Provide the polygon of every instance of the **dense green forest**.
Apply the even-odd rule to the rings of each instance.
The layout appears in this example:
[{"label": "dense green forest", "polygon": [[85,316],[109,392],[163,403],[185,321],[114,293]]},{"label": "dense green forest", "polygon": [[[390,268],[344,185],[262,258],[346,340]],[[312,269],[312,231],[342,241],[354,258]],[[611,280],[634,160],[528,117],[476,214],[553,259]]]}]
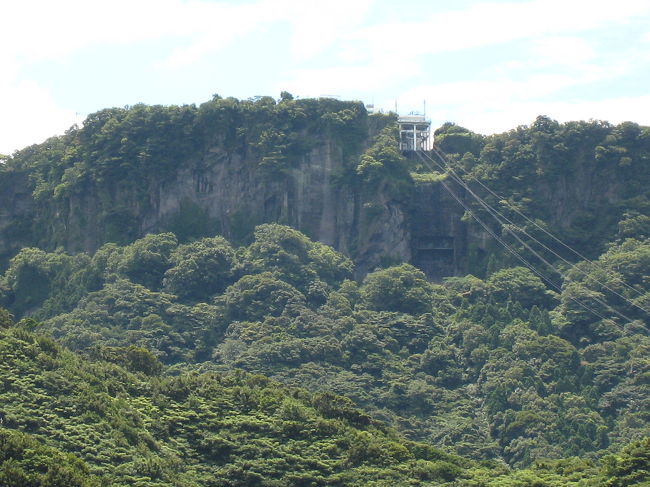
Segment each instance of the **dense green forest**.
[{"label": "dense green forest", "polygon": [[[591,260],[603,253],[614,240],[629,237],[642,239],[650,236],[650,129],[628,121],[616,126],[602,121],[580,121],[561,124],[541,115],[529,126],[523,126],[502,134],[482,136],[449,122],[436,130],[436,145],[449,155],[450,165],[484,198],[525,230],[574,263],[578,259],[542,232],[546,229]],[[518,216],[518,210],[531,218],[541,229]],[[493,193],[487,192],[479,183],[486,184]],[[479,207],[475,210],[480,214],[486,210]]]},{"label": "dense green forest", "polygon": [[[578,122],[559,124],[545,117],[507,133],[484,137],[450,123],[436,131],[436,147],[446,153],[447,167],[469,184],[461,189],[450,174],[398,152],[392,115],[369,117],[361,104],[331,100],[293,100],[286,92],[278,103],[271,99],[242,102],[217,98],[199,107],[136,107],[103,111],[89,117],[84,127],[14,154],[0,168],[0,190],[8,193],[16,177],[28,177],[34,221],[11,221],[1,238],[20,242],[21,249],[7,256],[0,284],[0,485],[233,486],[403,485],[516,486],[624,486],[650,483],[650,129],[630,123]],[[331,174],[331,184],[361,201],[357,224],[361,236],[385,210],[386,197],[408,207],[411,194],[447,186],[465,197],[466,273],[432,283],[422,270],[391,253],[368,273],[359,273],[353,246],[348,256],[294,228],[275,222],[217,222],[189,203],[162,231],[141,235],[135,224],[138,208],[130,207],[103,216],[102,245],[88,253],[59,247],[63,225],[45,222],[60,217],[37,208],[55,207],[71,195],[97,189],[109,208],[125,187],[173,178],[179,161],[198,156],[209,130],[233,153],[253,151],[269,186],[281,181],[319,142],[318,133],[329,132],[345,163]],[[504,249],[472,220],[472,214],[483,219],[511,250]],[[509,225],[499,225],[472,192],[507,216]],[[147,206],[148,193],[143,186],[139,205]],[[540,240],[539,260],[529,250]]]},{"label": "dense green forest", "polygon": [[[561,293],[553,293],[529,269],[518,267],[498,270],[484,280],[472,276],[449,278],[441,285],[429,284],[422,272],[407,263],[375,271],[359,283],[350,280],[353,264],[348,258],[286,226],[269,224],[258,227],[252,244],[235,249],[222,237],[211,237],[180,245],[173,234],[150,235],[123,248],[109,243],[91,257],[24,249],[14,258],[2,281],[7,305],[35,329],[92,358],[119,362],[132,345],[146,349],[167,366],[191,364],[199,371],[244,370],[315,391],[332,391],[350,398],[376,418],[386,421],[414,440],[426,441],[478,459],[500,458],[513,465],[527,465],[538,459],[582,455],[641,438],[648,432],[648,385],[650,341],[642,312],[630,303],[647,301],[647,270],[650,263],[650,244],[630,239],[618,244],[585,269],[576,268]],[[600,318],[582,307],[601,294]],[[604,284],[629,294],[629,302],[602,292]],[[623,324],[616,311],[638,319]],[[636,288],[622,288],[620,282],[635,284]]]},{"label": "dense green forest", "polygon": [[650,441],[634,442],[616,454],[605,456],[600,462],[578,459],[539,462],[529,469],[512,470],[496,462],[476,462],[446,453],[427,444],[408,441],[354,407],[349,399],[329,393],[311,394],[300,388],[283,386],[262,376],[236,372],[227,375],[184,370],[162,375],[162,367],[151,367],[156,358],[138,346],[114,352],[112,357],[126,366],[100,360],[87,360],[64,349],[50,338],[30,332],[25,322],[0,331],[3,424],[0,428],[0,484],[6,486],[79,487],[120,486],[391,486],[400,485],[419,486],[452,484],[466,486],[589,485],[628,486],[647,480],[650,463]]}]

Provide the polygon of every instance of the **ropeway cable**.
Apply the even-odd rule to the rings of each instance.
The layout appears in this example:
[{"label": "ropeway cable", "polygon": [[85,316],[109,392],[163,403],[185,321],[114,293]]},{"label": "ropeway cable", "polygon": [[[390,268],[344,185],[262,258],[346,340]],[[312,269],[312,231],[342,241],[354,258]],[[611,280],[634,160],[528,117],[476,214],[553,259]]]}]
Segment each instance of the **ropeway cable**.
[{"label": "ropeway cable", "polygon": [[[625,301],[632,306],[643,311],[650,316],[650,311],[633,302],[610,287],[605,283],[592,276],[588,276],[588,274],[547,246],[528,233],[488,204],[472,191],[469,187],[455,171],[450,166],[443,156],[441,151],[437,149],[436,154],[445,165],[446,169],[442,167],[427,154],[423,154],[444,171],[450,172],[455,179],[473,195],[483,206],[487,205],[502,218],[523,234],[567,264],[573,269],[586,276]],[[527,217],[522,213],[515,209],[518,214],[530,221],[549,235],[552,235]],[[641,296],[643,296],[643,294],[623,281],[619,282]],[[483,187],[497,198],[502,199],[481,182],[474,178]],[[572,251],[577,255],[582,255],[572,249],[567,244],[561,243]],[[532,251],[521,239],[517,239],[521,243]],[[587,259],[588,262],[597,268],[596,264]],[[554,266],[548,262],[544,262],[552,267],[555,270]],[[513,232],[508,229],[511,234],[517,238]],[[553,236],[554,239],[561,242],[560,240]],[[541,256],[537,256],[542,260]]]},{"label": "ropeway cable", "polygon": [[[436,154],[446,166],[443,167],[427,154],[422,154],[425,156],[439,168],[450,173],[455,181],[468,191],[502,226],[507,231],[521,244],[534,255],[566,280],[566,276],[533,249],[498,218],[502,218],[517,230],[567,264],[573,269],[594,281],[606,290],[622,299],[629,304],[650,316],[650,312],[640,305],[633,302],[610,287],[605,283],[589,275],[574,264],[570,262],[521,228],[497,210],[487,203],[479,196],[474,193],[471,189],[453,169],[449,165],[440,153],[436,152]],[[613,312],[627,320],[631,320],[618,311],[611,308]],[[641,293],[623,281],[619,281],[639,294],[642,295]],[[498,198],[500,198],[486,186],[481,183],[479,184]],[[594,267],[598,267],[593,262],[589,261]],[[518,212],[528,220],[531,220],[524,215]],[[567,244],[562,244],[569,248]],[[601,303],[608,307],[609,305]],[[577,251],[573,251],[578,255]]]},{"label": "ropeway cable", "polygon": [[[528,236],[542,246],[546,248],[542,243],[519,228],[513,223],[472,191],[466,183],[450,168],[447,169],[453,176],[455,181],[465,189],[487,210],[490,215],[496,219],[498,223],[516,239],[520,243],[536,257],[564,279],[566,280],[565,275],[532,248],[499,219],[500,217],[509,222],[520,231]],[[627,321],[632,321],[632,319],[615,309],[605,302],[595,297],[594,300],[608,309],[615,314]],[[647,313],[644,309],[621,296],[626,301]],[[617,292],[601,283],[602,286],[606,288],[611,292],[620,296]],[[561,288],[549,279],[546,279],[557,289]],[[445,169],[440,166],[437,162],[430,158],[429,159],[435,164],[444,171]]]},{"label": "ropeway cable", "polygon": [[[486,224],[476,215],[472,212],[468,205],[452,191],[443,180],[442,184],[445,189],[490,235],[536,275],[548,283],[559,292],[561,292],[561,287],[537,269],[518,253],[513,249]],[[608,319],[592,308],[580,301],[570,296],[569,299],[584,309],[603,320]],[[610,310],[630,323],[632,319],[619,312],[598,298],[592,298],[597,302]],[[464,182],[456,176],[454,180],[459,183],[462,187],[478,198]],[[425,159],[420,151],[416,151],[417,155],[428,168],[433,171],[433,169]],[[552,269],[559,274],[563,276],[556,268],[542,258],[542,259]],[[503,227],[503,224],[493,213],[488,211]],[[533,253],[540,258],[539,254],[533,250]],[[528,245],[522,242],[528,249],[532,250]],[[440,169],[441,166],[431,159]],[[511,234],[517,238],[515,234],[510,231]],[[482,202],[488,207],[487,203]]]},{"label": "ropeway cable", "polygon": [[[505,199],[497,194],[484,184],[475,176],[471,176],[479,185],[501,202],[505,202],[514,212],[548,236],[578,257],[598,269],[598,265],[568,245],[513,206]],[[524,234],[535,241],[571,267],[575,269],[575,265],[522,230]],[[449,167],[446,154],[440,149],[434,146],[432,150],[445,165],[447,167]],[[624,286],[640,296],[645,295],[643,293],[621,279],[620,283]],[[642,310],[650,315],[650,311],[647,310],[634,303],[629,303]],[[625,300],[629,302],[627,298],[608,288],[613,293]],[[595,279],[594,280],[598,283],[607,288],[607,285]],[[586,272],[579,269],[576,270],[586,276]],[[448,169],[453,172],[453,169]],[[461,177],[456,175],[459,179]]]},{"label": "ropeway cable", "polygon": [[[550,279],[539,272],[519,254],[513,249],[485,223],[481,220],[459,196],[454,193],[444,181],[441,182],[446,191],[451,195],[453,199],[467,211],[469,215],[473,217],[481,226],[485,231],[511,253],[521,262],[533,272],[546,281],[552,282]],[[418,152],[418,156],[422,157],[422,155]],[[423,158],[423,161],[426,165],[426,162]],[[557,284],[553,286],[557,288]]]},{"label": "ropeway cable", "polygon": [[[491,236],[507,250],[511,253],[532,272],[543,280],[547,282],[558,291],[562,291],[560,287],[539,271],[522,256],[513,249],[486,224],[476,215],[472,211],[466,203],[452,191],[446,183],[443,180],[441,183],[447,192],[467,211],[469,215],[477,221],[486,231]],[[602,320],[606,320],[607,318],[595,310],[575,298],[570,297],[569,299],[587,311],[595,315]],[[432,170],[428,163],[418,154],[427,167]]]}]

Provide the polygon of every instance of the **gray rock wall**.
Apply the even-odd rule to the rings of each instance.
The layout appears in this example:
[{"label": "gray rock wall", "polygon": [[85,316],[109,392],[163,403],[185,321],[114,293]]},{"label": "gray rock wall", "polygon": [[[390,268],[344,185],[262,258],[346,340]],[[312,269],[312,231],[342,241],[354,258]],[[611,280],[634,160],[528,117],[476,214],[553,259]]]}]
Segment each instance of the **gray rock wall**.
[{"label": "gray rock wall", "polygon": [[[400,261],[412,261],[411,228],[413,220],[408,201],[396,201],[384,184],[372,191],[334,183],[331,176],[345,170],[342,147],[335,139],[324,135],[319,143],[286,172],[270,176],[260,165],[255,154],[249,151],[227,152],[217,140],[194,160],[182,161],[174,177],[163,181],[155,174],[149,175],[145,184],[125,181],[113,187],[96,188],[90,181],[74,194],[58,201],[35,201],[31,195],[32,189],[27,174],[14,174],[2,182],[4,189],[0,195],[0,250],[6,258],[16,253],[21,246],[31,245],[50,250],[63,248],[71,252],[93,252],[107,241],[126,243],[146,234],[173,229],[173,225],[197,212],[209,223],[211,231],[243,243],[256,224],[267,222],[277,222],[297,228],[312,238],[330,245],[356,260],[360,277],[382,264]],[[12,239],[12,228],[22,224],[24,239]],[[183,208],[190,208],[190,215],[183,213]]]}]

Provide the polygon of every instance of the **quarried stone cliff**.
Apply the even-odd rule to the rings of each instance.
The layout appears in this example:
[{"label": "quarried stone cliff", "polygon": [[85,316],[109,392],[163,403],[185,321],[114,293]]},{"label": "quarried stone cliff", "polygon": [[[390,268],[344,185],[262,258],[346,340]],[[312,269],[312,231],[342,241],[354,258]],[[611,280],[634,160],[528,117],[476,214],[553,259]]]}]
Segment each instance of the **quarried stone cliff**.
[{"label": "quarried stone cliff", "polygon": [[[380,266],[407,261],[419,266],[434,280],[467,272],[485,272],[489,252],[502,252],[470,218],[463,218],[466,210],[444,189],[447,184],[470,205],[476,206],[460,186],[436,173],[424,173],[417,160],[399,154],[393,115],[368,114],[362,103],[325,99],[262,98],[242,101],[217,97],[201,106],[167,107],[138,105],[121,109],[109,109],[90,115],[81,128],[73,128],[64,135],[18,152],[0,164],[0,267],[23,246],[91,253],[107,242],[126,244],[148,233],[172,231],[183,241],[221,233],[236,244],[248,242],[256,225],[270,221],[289,225],[355,259],[358,278]],[[499,198],[475,185],[476,191],[514,218],[511,208],[519,208],[589,256],[598,254],[595,242],[606,242],[643,224],[650,199],[647,165],[650,153],[648,129],[627,122],[616,127],[600,122],[572,122],[561,125],[541,116],[532,126],[486,138],[449,123],[437,131],[437,146],[453,153],[451,162],[472,181],[483,180],[499,194]],[[488,222],[497,233],[503,230],[494,221]]]},{"label": "quarried stone cliff", "polygon": [[[375,137],[393,120],[388,116],[369,117],[361,104],[337,103],[319,108],[310,116],[318,122],[297,127],[294,134],[279,133],[278,138],[309,141],[294,149],[278,142],[280,149],[261,147],[259,140],[271,129],[257,126],[260,120],[232,120],[241,136],[234,141],[228,137],[231,128],[218,123],[202,127],[191,148],[162,170],[153,160],[145,167],[132,168],[141,156],[137,149],[130,158],[123,156],[125,145],[138,134],[124,136],[110,149],[103,152],[87,150],[88,126],[55,141],[66,148],[77,145],[78,159],[53,175],[51,167],[30,166],[31,158],[0,173],[3,190],[0,196],[0,251],[5,260],[26,244],[52,250],[60,247],[73,252],[93,252],[106,242],[126,243],[146,234],[172,230],[183,240],[218,233],[236,242],[246,243],[256,225],[267,222],[277,222],[291,226],[355,259],[359,277],[385,263],[412,260],[412,225],[418,217],[411,211],[412,186],[396,191],[390,177],[378,171],[370,185],[357,174],[359,159],[374,142]],[[116,112],[103,117],[99,136],[113,123],[124,125],[131,114]],[[49,152],[53,148],[35,147],[30,152]]]}]

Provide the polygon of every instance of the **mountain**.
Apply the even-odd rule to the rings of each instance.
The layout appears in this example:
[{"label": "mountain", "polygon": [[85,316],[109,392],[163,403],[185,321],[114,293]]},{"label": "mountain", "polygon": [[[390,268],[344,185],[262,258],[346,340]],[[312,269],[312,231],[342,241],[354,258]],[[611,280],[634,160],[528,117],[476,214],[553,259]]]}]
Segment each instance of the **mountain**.
[{"label": "mountain", "polygon": [[[21,245],[36,245],[48,250],[61,246],[70,251],[94,251],[106,242],[127,243],[148,233],[170,230],[184,240],[217,233],[237,241],[246,242],[256,224],[281,221],[374,267],[389,250],[401,257],[409,254],[405,215],[394,184],[379,188],[376,184],[361,184],[356,172],[359,157],[372,143],[372,139],[395,118],[383,115],[369,116],[361,103],[332,100],[282,100],[278,103],[267,97],[254,101],[216,98],[199,106],[170,107],[138,105],[123,109],[108,109],[89,116],[82,127],[14,154],[3,167],[2,206],[10,210],[0,218],[1,251],[6,258]],[[394,150],[388,171],[405,172],[399,177],[408,179],[399,154]]]},{"label": "mountain", "polygon": [[[485,272],[489,255],[502,252],[482,227],[462,217],[466,210],[451,197],[434,173],[441,169],[414,158],[406,159],[396,149],[395,116],[367,113],[362,103],[323,99],[292,100],[289,95],[277,102],[269,97],[243,101],[216,97],[200,106],[139,106],[104,110],[89,116],[82,128],[73,127],[66,134],[14,153],[0,168],[0,260],[5,262],[23,246],[93,252],[106,242],[126,244],[149,233],[173,231],[181,241],[217,234],[239,243],[249,243],[255,225],[272,222],[289,225],[351,257],[356,263],[357,278],[388,262],[410,262],[423,269],[430,278]],[[596,258],[617,235],[636,235],[642,226],[647,237],[650,137],[648,129],[629,122],[616,126],[596,121],[560,124],[541,116],[529,127],[520,127],[508,133],[485,137],[448,123],[436,131],[437,147],[448,154],[448,164],[458,172],[476,193],[550,246],[558,247],[514,212],[521,211],[588,257]],[[463,187],[454,190],[480,214],[483,210]],[[500,196],[489,195],[480,184],[484,184]],[[486,224],[501,232],[490,218]],[[507,233],[503,238],[518,245]]]},{"label": "mountain", "polygon": [[418,485],[633,485],[647,480],[650,397],[650,204],[650,129],[629,122],[615,126],[596,121],[559,124],[545,117],[501,135],[482,136],[450,123],[438,128],[433,152],[400,154],[394,115],[368,114],[360,103],[334,100],[294,100],[286,93],[282,99],[237,100],[216,98],[200,106],[109,109],[90,116],[83,127],[15,153],[0,166],[0,246],[4,259],[0,279],[0,319],[2,354],[0,401],[2,472],[17,485]]},{"label": "mountain", "polygon": [[[419,479],[414,486],[430,480],[451,480],[460,475],[462,460],[425,445],[406,442],[353,407],[349,400],[330,394],[311,395],[300,389],[283,387],[261,376],[183,373],[165,378],[133,373],[107,362],[88,362],[60,348],[51,339],[33,335],[20,327],[0,334],[0,345],[4,359],[0,373],[4,385],[2,399],[3,427],[0,432],[3,485],[44,485],[53,486],[92,485],[143,486],[367,485],[368,481],[398,482],[408,478]],[[154,357],[135,347],[125,351],[126,364],[135,371],[144,370]],[[45,478],[39,484],[25,483],[30,470],[40,470]],[[61,464],[51,462],[47,453],[63,460]],[[17,435],[10,430],[20,430],[27,434]]]}]

